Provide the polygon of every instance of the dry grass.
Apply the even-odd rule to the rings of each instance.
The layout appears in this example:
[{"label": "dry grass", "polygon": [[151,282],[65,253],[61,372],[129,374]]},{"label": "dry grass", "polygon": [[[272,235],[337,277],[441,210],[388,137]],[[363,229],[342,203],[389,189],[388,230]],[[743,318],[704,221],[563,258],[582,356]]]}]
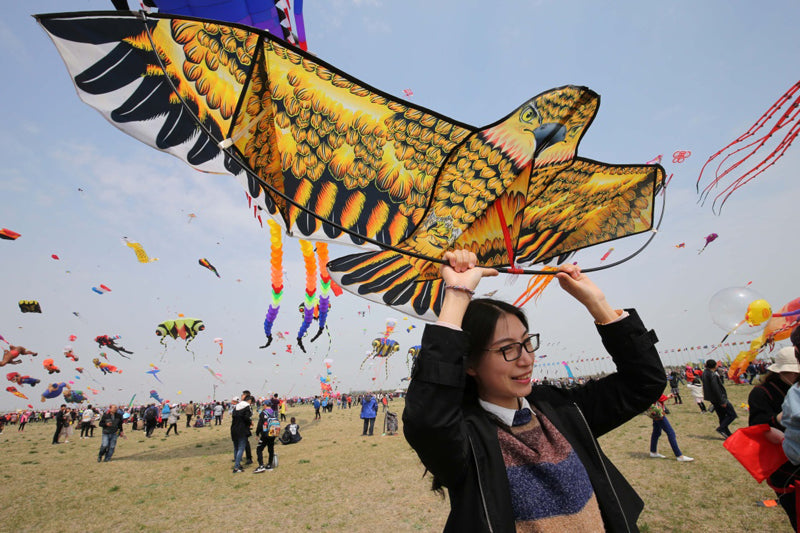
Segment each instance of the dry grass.
[{"label": "dry grass", "polygon": [[[96,463],[100,439],[79,440],[77,432],[69,444],[50,445],[54,424],[29,424],[21,434],[11,425],[0,436],[3,452],[0,462],[8,495],[4,508],[3,531],[65,531],[76,526],[86,531],[116,530],[125,531],[262,531],[280,528],[284,531],[440,531],[450,506],[428,490],[429,478],[422,479],[423,468],[402,436],[381,436],[378,426],[374,437],[362,437],[358,410],[337,410],[315,423],[311,407],[291,408],[288,415],[297,417],[304,439],[297,445],[276,447],[280,464],[274,472],[252,475],[252,467],[241,474],[231,474],[232,447],[229,436],[229,421],[220,427],[181,429],[180,435],[163,438],[164,430],[157,430],[153,438],[145,439],[142,432],[128,432],[128,439],[120,439],[112,463]],[[642,416],[602,439],[603,448],[647,503],[639,524],[643,531],[788,531],[789,525],[782,510],[757,507],[756,501],[774,496],[768,487],[758,485],[725,450],[714,431],[716,415],[701,415],[687,391],[688,403],[673,408],[669,417],[683,452],[696,458],[694,464],[647,457],[651,422]],[[728,387],[736,406],[744,400],[751,387]],[[735,427],[746,424],[746,413],[741,408]],[[671,457],[665,435],[658,450]],[[403,401],[394,401],[389,409],[401,413]]]}]

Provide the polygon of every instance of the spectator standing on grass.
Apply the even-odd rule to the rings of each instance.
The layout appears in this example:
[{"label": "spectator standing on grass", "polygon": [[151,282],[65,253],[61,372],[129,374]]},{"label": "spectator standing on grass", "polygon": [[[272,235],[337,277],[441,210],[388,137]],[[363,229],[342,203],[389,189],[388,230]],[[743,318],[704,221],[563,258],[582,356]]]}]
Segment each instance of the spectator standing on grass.
[{"label": "spectator standing on grass", "polygon": [[158,409],[154,403],[151,403],[146,409],[144,415],[146,433],[146,437],[151,437],[157,423]]},{"label": "spectator standing on grass", "polygon": [[277,416],[279,411],[280,401],[279,397],[277,393],[274,393],[272,397],[269,402],[271,410]]},{"label": "spectator standing on grass", "polygon": [[[256,435],[259,439],[256,451],[259,466],[254,471],[255,474],[273,470],[274,455],[274,446],[276,438],[280,432],[280,428],[278,420],[278,413],[272,409],[271,405],[263,408],[259,416],[256,431]],[[268,453],[268,460],[265,465],[263,458],[263,451],[266,446]]]},{"label": "spectator standing on grass", "polygon": [[190,401],[188,405],[184,407],[183,412],[184,410],[184,414],[186,417],[186,428],[190,427],[191,418],[193,417],[195,408],[193,401]]},{"label": "spectator standing on grass", "polygon": [[159,422],[159,428],[165,428],[170,415],[171,409],[168,401],[165,401],[162,407],[161,412],[161,419]]},{"label": "spectator standing on grass", "polygon": [[363,421],[363,429],[362,436],[373,436],[374,426],[378,408],[375,396],[369,393],[362,402],[360,417]]},{"label": "spectator standing on grass", "polygon": [[280,402],[279,407],[280,421],[286,421],[286,401],[287,400],[283,399]]},{"label": "spectator standing on grass", "polygon": [[321,403],[318,396],[314,396],[313,404],[315,412],[315,420],[320,419],[321,419],[320,409],[321,405]]},{"label": "spectator standing on grass", "polygon": [[170,434],[170,430],[174,429],[174,432],[177,437],[178,433],[177,428],[177,423],[179,415],[178,410],[178,405],[173,405],[168,418],[168,426],[167,431],[165,436],[168,436]]},{"label": "spectator standing on grass", "polygon": [[19,423],[18,432],[22,432],[31,415],[31,414],[28,410],[21,415],[19,419]]},{"label": "spectator standing on grass", "polygon": [[102,430],[102,437],[101,444],[97,461],[102,461],[109,462],[113,456],[118,436],[123,435],[123,418],[116,405],[111,404],[105,413],[101,416],[100,423]]},{"label": "spectator standing on grass", "polygon": [[718,365],[716,361],[709,358],[706,362],[706,367],[701,377],[704,399],[709,401],[713,406],[719,420],[719,424],[715,431],[725,439],[731,436],[731,432],[729,426],[737,417],[734,407],[728,400],[727,393],[720,376],[718,372]]},{"label": "spectator standing on grass", "polygon": [[699,379],[692,382],[688,382],[686,385],[692,395],[700,410],[704,415],[707,411],[704,401],[702,384]]},{"label": "spectator standing on grass", "polygon": [[81,428],[80,439],[89,438],[89,429],[92,421],[94,417],[94,412],[91,405],[89,405],[83,412],[81,416]]},{"label": "spectator standing on grass", "polygon": [[647,414],[652,420],[652,429],[650,443],[650,458],[666,458],[661,454],[657,450],[658,441],[661,435],[662,431],[667,434],[668,440],[674,454],[678,462],[690,462],[694,460],[693,458],[682,454],[678,445],[675,433],[665,414],[666,412],[665,402],[673,396],[671,395],[663,395],[648,409]]},{"label": "spectator standing on grass", "polygon": [[250,427],[252,424],[252,415],[251,406],[254,401],[252,395],[247,395],[234,407],[231,418],[231,437],[234,447],[234,462],[233,473],[239,473],[244,471],[241,462],[250,433]]},{"label": "spectator standing on grass", "polygon": [[671,395],[674,399],[674,404],[682,404],[682,400],[680,395],[679,386],[683,381],[677,372],[673,370],[668,376],[668,380],[671,390]]},{"label": "spectator standing on grass", "polygon": [[58,444],[60,435],[66,421],[68,415],[65,404],[61,404],[59,411],[55,414],[56,426],[55,432],[52,439],[52,444]]},{"label": "spectator standing on grass", "polygon": [[[800,481],[800,379],[797,379],[787,392],[783,404],[781,413],[777,420],[786,429],[781,436],[774,426],[770,428],[770,432],[765,436],[773,442],[780,441],[788,461],[779,467],[767,480],[778,496],[778,501],[786,513],[795,532],[798,528],[795,487]],[[797,363],[800,364],[800,327],[795,327],[790,336],[793,346],[787,349],[792,351]],[[780,356],[784,347],[776,360],[776,365],[780,360]]]},{"label": "spectator standing on grass", "polygon": [[213,416],[214,414],[215,420],[214,426],[222,424],[222,419],[224,410],[222,404],[219,402],[217,402],[214,407]]}]

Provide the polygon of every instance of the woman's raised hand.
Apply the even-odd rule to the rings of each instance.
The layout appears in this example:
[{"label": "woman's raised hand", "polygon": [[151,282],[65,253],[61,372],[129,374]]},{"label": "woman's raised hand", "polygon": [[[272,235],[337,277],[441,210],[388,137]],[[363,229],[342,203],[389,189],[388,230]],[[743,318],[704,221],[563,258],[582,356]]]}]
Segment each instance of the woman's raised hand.
[{"label": "woman's raised hand", "polygon": [[613,321],[618,317],[617,313],[608,303],[602,290],[593,283],[589,277],[582,273],[577,265],[565,264],[558,268],[559,272],[556,276],[562,289],[563,289],[584,305],[598,323],[603,324]]},{"label": "woman's raised hand", "polygon": [[488,277],[497,276],[498,272],[494,269],[480,267],[476,267],[477,262],[477,258],[475,254],[468,250],[447,251],[442,258],[447,262],[441,268],[441,275],[446,285],[463,287],[473,292],[483,277]]}]

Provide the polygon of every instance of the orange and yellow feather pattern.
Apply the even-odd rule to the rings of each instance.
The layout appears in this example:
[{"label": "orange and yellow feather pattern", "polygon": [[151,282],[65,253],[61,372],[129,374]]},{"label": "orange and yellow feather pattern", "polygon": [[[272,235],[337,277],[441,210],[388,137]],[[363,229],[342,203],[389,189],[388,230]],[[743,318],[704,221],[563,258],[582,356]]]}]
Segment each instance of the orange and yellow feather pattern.
[{"label": "orange and yellow feather pattern", "polygon": [[81,98],[123,131],[204,171],[233,173],[259,207],[273,216],[284,229],[304,238],[364,244],[367,238],[396,251],[371,251],[330,261],[330,275],[344,287],[367,298],[425,318],[434,318],[442,299],[437,260],[454,247],[474,250],[483,265],[498,266],[544,262],[592,245],[649,230],[652,226],[654,197],[665,176],[660,166],[609,165],[577,157],[579,143],[598,111],[599,95],[582,86],[564,86],[536,95],[493,124],[478,129],[375,89],[313,56],[259,30],[231,24],[168,16],[118,12],[37,16],[63,56]]}]

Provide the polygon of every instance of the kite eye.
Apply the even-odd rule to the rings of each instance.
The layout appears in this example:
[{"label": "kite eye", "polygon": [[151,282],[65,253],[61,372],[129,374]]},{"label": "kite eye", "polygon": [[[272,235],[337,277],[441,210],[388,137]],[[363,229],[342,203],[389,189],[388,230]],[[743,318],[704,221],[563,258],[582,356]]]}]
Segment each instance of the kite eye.
[{"label": "kite eye", "polygon": [[538,113],[535,108],[528,106],[521,111],[520,120],[524,122],[529,123],[533,122],[538,117]]}]

